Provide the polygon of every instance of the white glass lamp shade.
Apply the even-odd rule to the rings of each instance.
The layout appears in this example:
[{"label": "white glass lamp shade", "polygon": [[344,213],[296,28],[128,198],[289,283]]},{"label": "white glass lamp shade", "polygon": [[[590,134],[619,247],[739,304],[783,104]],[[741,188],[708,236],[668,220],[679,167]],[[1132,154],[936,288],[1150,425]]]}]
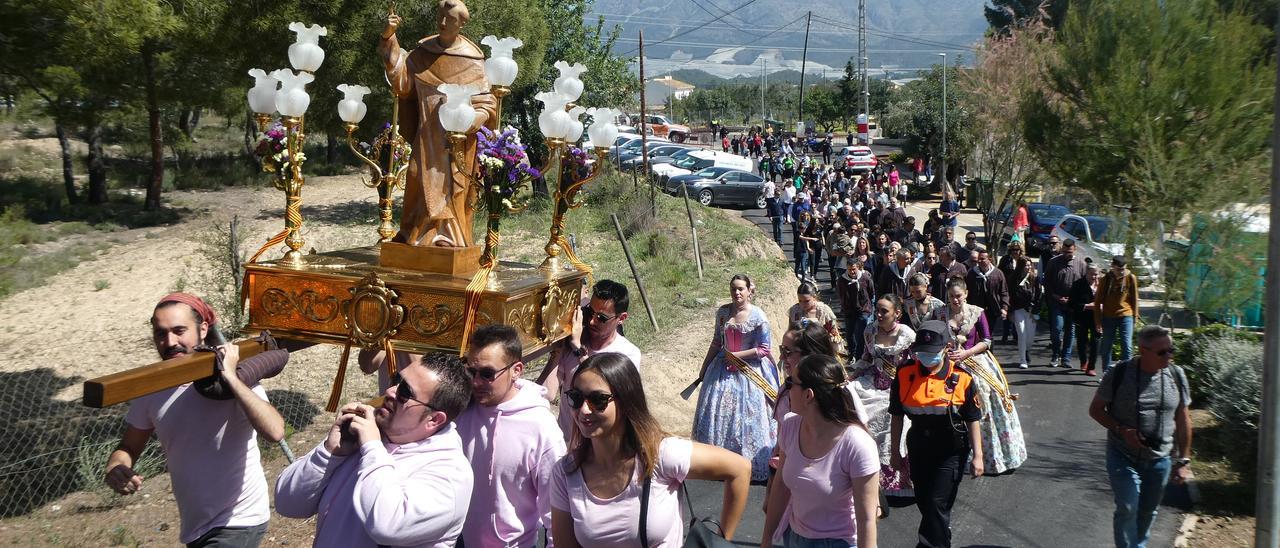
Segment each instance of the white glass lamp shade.
[{"label": "white glass lamp shade", "polygon": [[556,78],[553,84],[553,89],[558,93],[568,98],[568,102],[577,101],[583,91],[583,82],[578,78],[582,73],[586,71],[586,67],[580,63],[575,63],[571,65],[564,61],[557,61],[553,66],[559,70],[560,76]]},{"label": "white glass lamp shade", "polygon": [[593,120],[587,130],[592,146],[608,148],[612,146],[619,132],[617,125],[614,121],[619,111],[606,107],[587,109],[587,113]]},{"label": "white glass lamp shade", "polygon": [[584,125],[580,120],[581,115],[585,112],[585,108],[580,106],[576,106],[566,112],[569,116],[569,122],[567,125],[566,130],[562,137],[566,142],[572,143],[576,143],[580,141],[583,133]]},{"label": "white glass lamp shade", "polygon": [[281,86],[275,95],[275,108],[281,115],[295,118],[303,116],[309,105],[310,98],[304,89],[306,85],[314,80],[314,76],[306,72],[300,72],[296,74],[287,69],[278,69],[270,74],[276,79],[280,81]]},{"label": "white glass lamp shade", "polygon": [[535,95],[535,99],[543,103],[544,107],[538,118],[539,128],[545,138],[562,138],[568,131],[572,121],[565,107],[570,100],[557,92],[541,92]]},{"label": "white glass lamp shade", "polygon": [[487,35],[480,41],[491,48],[491,56],[485,61],[484,70],[486,78],[491,85],[496,86],[509,87],[517,77],[518,71],[518,65],[513,56],[513,50],[524,45],[521,39],[510,37],[499,39],[492,35]]},{"label": "white glass lamp shade", "polygon": [[366,114],[367,108],[363,101],[363,96],[367,94],[371,91],[368,87],[360,85],[344,84],[337,86],[337,90],[344,94],[344,98],[338,102],[338,110],[340,118],[345,122],[354,124],[360,122]]},{"label": "white glass lamp shade", "polygon": [[275,97],[279,83],[277,79],[267,73],[262,69],[254,68],[247,73],[255,79],[255,85],[248,91],[247,98],[252,111],[259,114],[270,114],[275,112]]},{"label": "white glass lamp shade", "polygon": [[457,84],[442,84],[437,89],[446,96],[445,104],[440,107],[439,114],[441,124],[444,129],[449,132],[465,133],[470,131],[478,113],[471,103],[472,96],[480,92],[474,88]]},{"label": "white glass lamp shade", "polygon": [[327,29],[319,25],[313,25],[309,27],[300,22],[291,22],[287,28],[296,33],[296,41],[288,49],[288,57],[293,68],[297,70],[313,72],[319,68],[324,60],[326,54],[318,44],[319,36],[327,36]]}]

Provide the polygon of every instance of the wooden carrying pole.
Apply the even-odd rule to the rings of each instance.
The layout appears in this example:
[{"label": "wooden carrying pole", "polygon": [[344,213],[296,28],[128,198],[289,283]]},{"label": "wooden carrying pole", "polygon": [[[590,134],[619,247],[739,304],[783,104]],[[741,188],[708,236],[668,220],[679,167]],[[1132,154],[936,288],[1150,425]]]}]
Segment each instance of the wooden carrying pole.
[{"label": "wooden carrying pole", "polygon": [[659,329],[655,314],[650,303],[634,262],[627,242],[616,214],[610,214],[614,224],[626,258],[640,294],[642,301],[645,306],[651,325],[656,333]]},{"label": "wooden carrying pole", "polygon": [[[166,360],[150,365],[127,370],[88,380],[83,383],[83,405],[95,408],[102,408],[131,400],[135,398],[208,377],[214,373],[215,363],[213,352],[198,352],[188,356]],[[266,350],[264,344],[253,339],[237,342],[242,361]]]},{"label": "wooden carrying pole", "polygon": [[695,224],[690,205],[687,184],[681,184],[685,204],[691,230],[693,247],[699,280],[702,280],[704,275],[703,270],[703,264],[698,237]]}]

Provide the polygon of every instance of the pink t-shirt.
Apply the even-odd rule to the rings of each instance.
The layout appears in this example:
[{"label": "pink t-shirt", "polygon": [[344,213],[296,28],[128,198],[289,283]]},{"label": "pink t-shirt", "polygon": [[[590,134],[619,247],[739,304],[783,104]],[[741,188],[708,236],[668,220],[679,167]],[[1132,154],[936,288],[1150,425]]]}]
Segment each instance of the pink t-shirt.
[{"label": "pink t-shirt", "polygon": [[[266,479],[260,461],[257,434],[237,400],[213,400],[200,395],[188,384],[133,399],[125,419],[127,423],[140,430],[154,430],[164,452],[180,517],[179,539],[183,544],[192,542],[215,527],[248,527],[266,523],[270,516]],[[258,384],[251,389],[260,399],[268,400],[266,391]]]},{"label": "pink t-shirt", "polygon": [[874,439],[862,428],[855,426],[847,427],[844,434],[827,454],[815,459],[807,458],[799,448],[799,435],[803,417],[794,414],[782,422],[779,433],[779,444],[785,456],[781,477],[791,492],[789,504],[790,526],[796,533],[809,539],[838,539],[848,542],[856,542],[857,531],[852,489],[852,480],[877,473],[880,468],[879,454]]},{"label": "pink t-shirt", "polygon": [[[574,526],[574,535],[581,546],[596,548],[634,548],[639,538],[638,530],[643,482],[638,466],[633,473],[633,481],[618,495],[609,499],[600,498],[591,493],[585,483],[580,469],[566,473],[572,454],[562,459],[552,472],[551,505],[553,509],[570,512]],[[661,442],[650,489],[647,524],[647,535],[651,547],[677,547],[683,545],[684,535],[679,490],[690,469],[693,443],[689,440],[671,437]]]}]

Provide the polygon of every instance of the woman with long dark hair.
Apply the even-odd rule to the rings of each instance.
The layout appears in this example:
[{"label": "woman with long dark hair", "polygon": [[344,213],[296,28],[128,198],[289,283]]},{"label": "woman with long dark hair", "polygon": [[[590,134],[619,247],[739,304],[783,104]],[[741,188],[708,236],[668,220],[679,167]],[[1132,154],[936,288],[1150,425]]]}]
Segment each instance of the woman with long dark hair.
[{"label": "woman with long dark hair", "polygon": [[[721,306],[715,315],[715,333],[705,356],[698,378],[702,381],[692,427],[693,440],[732,450],[752,461],[752,481],[765,481],[768,476],[768,460],[776,439],[776,426],[769,412],[769,402],[764,388],[754,382],[760,380],[776,393],[780,383],[778,371],[771,354],[772,341],[768,319],[763,310],[750,303],[755,287],[749,275],[734,275],[730,282],[731,303]],[[754,371],[743,371],[744,365]]]},{"label": "woman with long dark hair", "polygon": [[826,546],[875,546],[880,461],[875,443],[858,416],[854,397],[848,389],[844,367],[834,357],[818,354],[801,360],[788,387],[795,414],[788,417],[780,427],[779,444],[780,473],[770,493],[762,543],[765,548],[780,540],[787,547]]},{"label": "woman with long dark hair", "polygon": [[1018,468],[1027,458],[1026,445],[1010,387],[1001,367],[991,352],[991,332],[983,308],[967,303],[968,291],[966,281],[955,277],[946,284],[946,306],[936,311],[931,319],[945,321],[954,339],[954,347],[949,351],[948,359],[972,375],[982,415],[980,423],[986,471],[992,475],[999,474]]},{"label": "woman with long dark hair", "polygon": [[[678,491],[687,479],[724,481],[725,492],[720,521],[725,538],[732,539],[746,502],[750,478],[750,464],[745,458],[724,449],[671,436],[664,431],[649,410],[638,370],[623,354],[605,353],[591,356],[574,373],[569,389],[563,394],[573,409],[573,423],[568,454],[552,469],[552,538],[559,548],[598,547],[634,548],[637,539],[646,539],[649,547],[675,547],[683,545],[683,526]],[[640,521],[642,496],[648,484],[647,519],[642,533]]]},{"label": "woman with long dark hair", "polygon": [[864,338],[864,348],[862,356],[853,368],[852,387],[869,414],[866,424],[878,447],[881,461],[881,487],[887,496],[904,497],[914,496],[908,469],[892,467],[890,459],[893,449],[890,437],[890,426],[891,418],[888,412],[891,398],[891,386],[898,367],[909,359],[909,349],[915,338],[915,331],[908,325],[901,322],[904,315],[904,305],[897,295],[887,292],[876,301],[874,310],[875,320],[861,334]]}]

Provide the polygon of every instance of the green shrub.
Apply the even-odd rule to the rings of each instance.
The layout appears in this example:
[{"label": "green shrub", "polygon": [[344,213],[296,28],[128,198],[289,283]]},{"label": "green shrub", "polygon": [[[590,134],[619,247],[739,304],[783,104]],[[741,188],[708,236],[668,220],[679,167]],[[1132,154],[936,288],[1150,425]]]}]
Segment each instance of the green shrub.
[{"label": "green shrub", "polygon": [[1198,407],[1208,406],[1213,396],[1217,394],[1212,384],[1219,374],[1218,370],[1229,363],[1212,354],[1227,351],[1219,344],[1223,341],[1239,341],[1256,345],[1261,343],[1260,337],[1255,334],[1220,324],[1215,324],[1192,330],[1191,334],[1184,337],[1179,337],[1175,362],[1183,366],[1187,376],[1192,398]]}]

